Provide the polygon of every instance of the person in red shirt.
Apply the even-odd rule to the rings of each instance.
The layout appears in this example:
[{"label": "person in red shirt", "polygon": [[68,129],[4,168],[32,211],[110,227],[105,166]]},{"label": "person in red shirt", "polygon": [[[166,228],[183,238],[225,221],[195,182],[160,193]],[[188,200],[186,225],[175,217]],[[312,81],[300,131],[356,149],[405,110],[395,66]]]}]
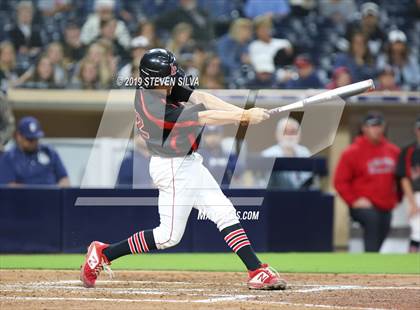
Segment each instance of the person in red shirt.
[{"label": "person in red shirt", "polygon": [[347,147],[342,154],[335,172],[334,185],[340,195],[348,205],[352,219],[360,223],[364,231],[364,237],[365,251],[372,252],[378,252],[390,229],[392,209],[396,206],[398,198],[395,172],[399,154],[399,148],[384,137],[385,123],[383,115],[378,112],[369,112],[363,119],[361,130],[361,135],[357,137],[351,145]]}]

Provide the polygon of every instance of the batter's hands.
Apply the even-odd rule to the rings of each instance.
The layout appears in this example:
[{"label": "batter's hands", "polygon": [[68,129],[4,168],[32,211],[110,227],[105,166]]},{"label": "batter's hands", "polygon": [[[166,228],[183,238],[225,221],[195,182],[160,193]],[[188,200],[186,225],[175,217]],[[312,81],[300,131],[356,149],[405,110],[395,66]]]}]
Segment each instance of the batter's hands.
[{"label": "batter's hands", "polygon": [[269,119],[270,115],[267,109],[259,108],[252,108],[244,111],[241,123],[257,124],[265,120]]},{"label": "batter's hands", "polygon": [[360,208],[364,209],[371,208],[373,206],[369,199],[368,199],[364,197],[361,197],[357,199],[352,205],[353,208]]}]

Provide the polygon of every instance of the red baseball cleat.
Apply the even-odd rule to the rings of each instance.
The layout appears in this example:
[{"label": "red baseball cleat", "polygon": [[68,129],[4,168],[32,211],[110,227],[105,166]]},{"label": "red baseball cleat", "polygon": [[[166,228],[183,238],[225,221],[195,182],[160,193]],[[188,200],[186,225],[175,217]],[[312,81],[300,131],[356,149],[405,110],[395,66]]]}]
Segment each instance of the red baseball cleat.
[{"label": "red baseball cleat", "polygon": [[110,245],[98,241],[94,241],[89,245],[84,264],[81,266],[81,270],[80,279],[83,283],[86,288],[91,288],[95,286],[95,283],[101,271],[104,270],[112,277],[112,272],[109,266],[111,264],[107,258],[102,251]]},{"label": "red baseball cleat", "polygon": [[281,279],[277,271],[271,267],[266,264],[262,264],[261,267],[253,271],[249,271],[248,288],[258,290],[285,290],[287,286],[286,280]]}]

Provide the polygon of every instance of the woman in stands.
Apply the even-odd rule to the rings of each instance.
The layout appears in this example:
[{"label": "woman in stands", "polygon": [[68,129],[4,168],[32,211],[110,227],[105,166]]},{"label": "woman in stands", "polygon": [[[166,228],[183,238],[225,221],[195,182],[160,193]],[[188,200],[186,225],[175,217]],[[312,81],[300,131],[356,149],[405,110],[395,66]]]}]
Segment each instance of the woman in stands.
[{"label": "woman in stands", "polygon": [[370,52],[367,44],[367,40],[364,34],[359,31],[357,31],[352,34],[349,49],[347,53],[342,53],[337,56],[334,67],[336,68],[341,67],[347,67],[350,73],[353,82],[356,82],[372,78],[375,74],[374,60]]}]

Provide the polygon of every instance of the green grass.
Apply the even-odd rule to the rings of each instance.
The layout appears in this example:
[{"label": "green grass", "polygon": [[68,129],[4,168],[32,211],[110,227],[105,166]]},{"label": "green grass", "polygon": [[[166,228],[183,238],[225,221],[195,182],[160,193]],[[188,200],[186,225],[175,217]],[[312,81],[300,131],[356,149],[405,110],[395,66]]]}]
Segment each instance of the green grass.
[{"label": "green grass", "polygon": [[[262,261],[267,262],[277,269],[282,272],[336,273],[349,273],[420,274],[420,255],[416,254],[358,254],[336,253],[263,253],[258,255]],[[225,253],[164,254],[147,254],[123,257],[113,262],[112,269],[139,270],[182,270],[205,271],[243,271],[244,268],[237,255]],[[50,254],[46,255],[0,255],[0,269],[78,269],[85,256],[78,254]]]}]

